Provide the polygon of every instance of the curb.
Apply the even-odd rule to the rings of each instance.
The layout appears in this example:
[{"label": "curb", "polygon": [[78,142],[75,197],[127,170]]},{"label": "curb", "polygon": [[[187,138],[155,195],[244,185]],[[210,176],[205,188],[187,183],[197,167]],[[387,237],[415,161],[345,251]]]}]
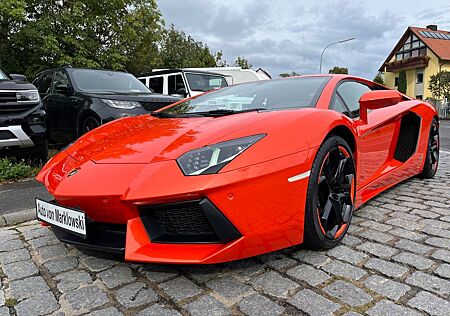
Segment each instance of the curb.
[{"label": "curb", "polygon": [[14,225],[19,224],[30,221],[36,219],[36,213],[35,209],[27,209],[29,210],[25,210],[17,212],[6,214],[0,216],[0,227],[2,227]]}]

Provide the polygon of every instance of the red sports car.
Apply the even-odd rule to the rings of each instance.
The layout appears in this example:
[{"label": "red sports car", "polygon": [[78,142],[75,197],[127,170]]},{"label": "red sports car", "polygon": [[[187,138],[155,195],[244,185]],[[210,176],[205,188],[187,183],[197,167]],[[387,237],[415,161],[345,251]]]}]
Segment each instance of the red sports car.
[{"label": "red sports car", "polygon": [[277,80],[259,81],[229,87],[178,102],[152,114],[120,119],[93,130],[51,159],[37,177],[54,197],[54,201],[36,201],[38,218],[51,226],[57,237],[67,243],[100,250],[123,253],[126,260],[144,262],[187,263],[214,263],[234,260],[269,252],[303,243],[312,248],[333,248],[343,239],[349,227],[355,209],[384,190],[412,176],[431,178],[437,170],[439,155],[439,125],[436,110],[425,101],[415,100],[373,82],[346,75],[314,75]]}]

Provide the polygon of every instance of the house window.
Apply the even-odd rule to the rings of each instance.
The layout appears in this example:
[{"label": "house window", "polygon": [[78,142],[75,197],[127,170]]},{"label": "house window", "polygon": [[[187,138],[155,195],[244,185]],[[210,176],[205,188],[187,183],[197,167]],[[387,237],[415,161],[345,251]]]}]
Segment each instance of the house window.
[{"label": "house window", "polygon": [[413,35],[409,35],[403,44],[400,48],[399,51],[397,51],[395,56],[397,61],[426,55],[426,49],[425,44],[421,41],[415,36]]},{"label": "house window", "polygon": [[423,83],[423,73],[418,73],[416,76],[416,83],[419,84]]},{"label": "house window", "polygon": [[423,99],[423,95],[416,95],[416,99],[421,100]]},{"label": "house window", "polygon": [[395,77],[395,87],[398,87],[399,77]]}]

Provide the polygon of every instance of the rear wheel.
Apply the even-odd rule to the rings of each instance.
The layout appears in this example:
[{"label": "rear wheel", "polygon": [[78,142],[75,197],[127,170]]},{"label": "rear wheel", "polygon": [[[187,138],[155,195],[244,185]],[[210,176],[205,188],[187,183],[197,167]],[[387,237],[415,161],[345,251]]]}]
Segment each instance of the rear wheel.
[{"label": "rear wheel", "polygon": [[419,177],[426,178],[432,178],[437,171],[439,160],[439,149],[440,145],[439,138],[439,125],[436,119],[434,117],[431,124],[428,146],[424,166],[422,171]]},{"label": "rear wheel", "polygon": [[317,153],[312,169],[308,187],[307,200],[305,214],[305,221],[304,244],[310,248],[329,249],[334,247],[341,241],[348,229],[354,211],[356,186],[355,173],[355,165],[351,150],[343,138],[336,136],[331,136],[324,141]]}]

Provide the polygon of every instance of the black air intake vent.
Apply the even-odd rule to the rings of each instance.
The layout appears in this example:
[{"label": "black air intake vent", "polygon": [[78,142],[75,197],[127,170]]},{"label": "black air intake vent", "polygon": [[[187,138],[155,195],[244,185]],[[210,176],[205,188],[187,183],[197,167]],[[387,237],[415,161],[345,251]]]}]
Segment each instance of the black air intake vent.
[{"label": "black air intake vent", "polygon": [[408,113],[401,119],[401,123],[400,130],[396,147],[394,157],[397,160],[401,162],[406,162],[416,151],[420,129],[421,121],[420,117],[413,113]]},{"label": "black air intake vent", "polygon": [[17,138],[14,134],[9,131],[5,130],[1,130],[0,133],[0,140],[14,139]]},{"label": "black air intake vent", "polygon": [[152,242],[161,243],[225,243],[239,238],[241,235],[226,217],[207,199],[191,201],[177,203],[145,206],[140,208],[140,212],[141,218]]}]

